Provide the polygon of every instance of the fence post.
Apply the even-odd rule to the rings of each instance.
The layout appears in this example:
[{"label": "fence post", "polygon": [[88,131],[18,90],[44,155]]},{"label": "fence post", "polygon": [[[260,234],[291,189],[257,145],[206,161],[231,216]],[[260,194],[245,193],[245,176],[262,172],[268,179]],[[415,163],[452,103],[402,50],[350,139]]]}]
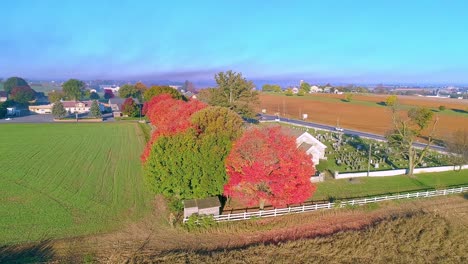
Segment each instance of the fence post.
[{"label": "fence post", "polygon": [[277,215],[277,209],[275,207],[274,214],[275,218]]},{"label": "fence post", "polygon": [[264,210],[260,210],[259,213],[259,217],[263,216],[262,215],[262,211]]},{"label": "fence post", "polygon": [[291,211],[291,207],[288,207],[288,213],[292,212]]},{"label": "fence post", "polygon": [[302,208],[302,212],[306,211],[305,210],[305,205],[303,205]]},{"label": "fence post", "polygon": [[228,222],[230,219],[230,212],[228,215]]},{"label": "fence post", "polygon": [[331,203],[329,201],[328,205],[328,209],[332,208],[331,207]]},{"label": "fence post", "polygon": [[410,197],[410,193],[407,193],[407,197],[405,198],[409,198]]},{"label": "fence post", "polygon": [[419,192],[416,193],[416,198],[420,197],[419,196]]},{"label": "fence post", "polygon": [[448,190],[444,189],[443,193],[444,197],[446,195],[446,191]]},{"label": "fence post", "polygon": [[318,204],[315,204],[315,210],[319,209],[318,208]]}]

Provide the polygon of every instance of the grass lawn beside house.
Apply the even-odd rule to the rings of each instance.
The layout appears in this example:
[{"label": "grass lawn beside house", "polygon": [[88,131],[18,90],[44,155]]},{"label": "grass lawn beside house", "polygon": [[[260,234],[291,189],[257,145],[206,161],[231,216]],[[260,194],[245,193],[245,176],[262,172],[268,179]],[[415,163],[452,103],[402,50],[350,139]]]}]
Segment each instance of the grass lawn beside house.
[{"label": "grass lawn beside house", "polygon": [[355,178],[351,180],[348,179],[330,180],[317,184],[317,192],[313,195],[312,200],[325,200],[331,198],[340,199],[369,196],[373,196],[381,194],[414,191],[437,188],[438,189],[446,188],[450,186],[468,184],[468,170],[463,170],[459,172],[454,171],[434,173],[418,174],[413,178],[406,176],[376,177],[367,177]]}]

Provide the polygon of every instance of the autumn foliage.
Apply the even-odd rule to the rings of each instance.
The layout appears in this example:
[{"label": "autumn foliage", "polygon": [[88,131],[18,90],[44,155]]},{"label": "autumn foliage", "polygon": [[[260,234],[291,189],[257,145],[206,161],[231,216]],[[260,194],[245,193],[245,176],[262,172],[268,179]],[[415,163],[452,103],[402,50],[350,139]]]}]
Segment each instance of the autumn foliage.
[{"label": "autumn foliage", "polygon": [[269,127],[267,128],[257,128],[246,131],[242,137],[236,142],[226,161],[226,167],[229,178],[228,182],[224,187],[224,195],[229,197],[238,198],[247,205],[251,206],[257,204],[261,207],[265,204],[270,204],[277,207],[289,204],[302,202],[311,197],[316,188],[310,181],[310,177],[315,173],[311,159],[307,154],[296,147],[295,138],[282,133],[280,127]]},{"label": "autumn foliage", "polygon": [[207,105],[199,101],[194,100],[186,101],[174,99],[170,94],[162,94],[152,98],[150,101],[145,104],[146,115],[151,123],[156,129],[146,147],[141,157],[143,161],[146,161],[150,152],[152,145],[157,138],[162,135],[166,136],[173,135],[180,132],[183,132],[192,126],[191,119],[192,114],[206,107]]}]

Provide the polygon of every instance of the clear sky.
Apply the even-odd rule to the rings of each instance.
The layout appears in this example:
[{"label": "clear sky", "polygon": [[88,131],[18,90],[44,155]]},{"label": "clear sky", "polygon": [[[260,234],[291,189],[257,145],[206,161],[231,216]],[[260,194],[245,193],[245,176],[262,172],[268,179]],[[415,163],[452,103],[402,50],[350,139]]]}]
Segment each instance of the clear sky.
[{"label": "clear sky", "polygon": [[232,69],[251,79],[301,79],[315,81],[344,82],[419,82],[468,83],[468,1],[433,1],[429,0],[383,1],[372,0],[274,1],[203,1],[156,0],[152,1],[84,1],[16,1],[1,2],[0,45],[0,76],[5,78],[14,75],[30,78],[67,78],[74,77],[83,79],[106,78],[122,79],[129,78],[141,79],[202,80],[212,79],[215,72]]}]

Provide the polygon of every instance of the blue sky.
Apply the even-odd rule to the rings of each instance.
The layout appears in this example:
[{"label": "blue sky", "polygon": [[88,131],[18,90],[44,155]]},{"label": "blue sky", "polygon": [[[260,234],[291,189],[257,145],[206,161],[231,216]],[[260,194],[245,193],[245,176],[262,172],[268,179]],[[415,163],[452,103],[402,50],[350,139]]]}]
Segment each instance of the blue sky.
[{"label": "blue sky", "polygon": [[300,79],[324,82],[377,83],[381,82],[468,83],[468,1],[337,1],[176,1],[31,1],[3,1],[0,28],[0,77],[18,75],[27,78],[71,78],[92,79],[96,78],[133,79],[210,80],[214,73],[230,69],[241,72],[249,79],[288,80]]}]

